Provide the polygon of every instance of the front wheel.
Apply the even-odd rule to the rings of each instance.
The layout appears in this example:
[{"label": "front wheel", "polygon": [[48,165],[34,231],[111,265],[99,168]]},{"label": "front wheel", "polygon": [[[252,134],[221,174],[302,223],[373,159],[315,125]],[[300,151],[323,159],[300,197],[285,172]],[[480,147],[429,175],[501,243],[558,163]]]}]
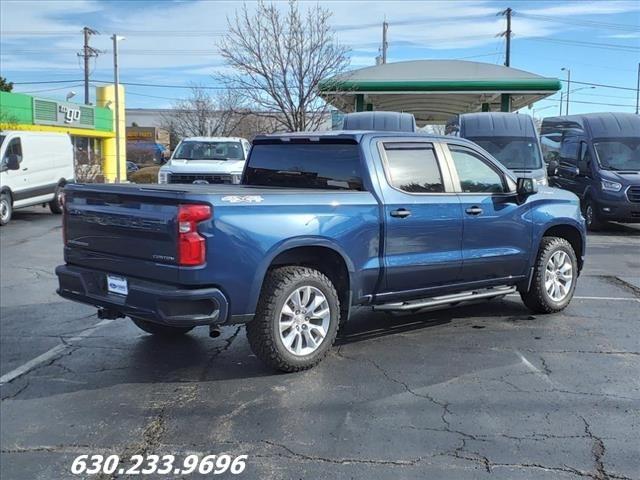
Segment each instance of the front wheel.
[{"label": "front wheel", "polygon": [[287,372],[299,371],[311,368],[321,361],[334,343],[339,328],[340,310],[339,299],[333,284],[324,274],[311,268],[295,266],[287,266],[271,270],[267,275],[261,294],[256,314],[253,320],[247,324],[247,337],[251,348],[257,357],[275,369]]},{"label": "front wheel", "polygon": [[0,196],[0,225],[6,225],[11,220],[12,214],[12,205],[10,196],[6,193],[2,193]]},{"label": "front wheel", "polygon": [[531,287],[529,291],[520,293],[523,301],[528,308],[537,313],[552,313],[561,311],[569,304],[573,296],[576,286],[578,271],[577,257],[570,243],[563,238],[555,237],[543,237],[536,261]]},{"label": "front wheel", "polygon": [[151,334],[164,337],[174,337],[184,335],[193,329],[193,327],[181,327],[169,326],[156,323],[138,318],[132,317],[131,319],[135,325],[144,331]]},{"label": "front wheel", "polygon": [[606,222],[602,221],[599,216],[597,210],[596,204],[589,198],[586,203],[584,208],[584,212],[585,222],[588,230],[592,231],[596,231],[600,230],[604,227]]}]

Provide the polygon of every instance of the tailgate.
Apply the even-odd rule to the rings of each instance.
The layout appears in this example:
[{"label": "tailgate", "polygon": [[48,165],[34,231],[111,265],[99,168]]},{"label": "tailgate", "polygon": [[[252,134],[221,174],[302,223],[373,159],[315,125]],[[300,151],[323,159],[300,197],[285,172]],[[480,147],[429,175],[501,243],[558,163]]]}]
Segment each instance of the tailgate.
[{"label": "tailgate", "polygon": [[[167,283],[178,284],[187,279],[182,277],[188,270],[196,272],[205,266],[184,267],[178,264],[178,228],[177,217],[180,205],[208,203],[202,201],[206,196],[185,190],[183,186],[93,185],[69,185],[65,188],[64,229],[66,239],[65,260],[67,264],[82,266],[99,271]],[[198,225],[198,229],[209,229],[204,225]]]}]

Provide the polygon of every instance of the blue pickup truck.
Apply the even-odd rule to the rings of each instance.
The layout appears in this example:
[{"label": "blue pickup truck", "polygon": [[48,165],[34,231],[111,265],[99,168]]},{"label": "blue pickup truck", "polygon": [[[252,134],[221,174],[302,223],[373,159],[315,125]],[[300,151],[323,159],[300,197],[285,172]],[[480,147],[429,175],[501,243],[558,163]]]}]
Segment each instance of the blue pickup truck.
[{"label": "blue pickup truck", "polygon": [[281,371],[296,371],[312,367],[325,356],[354,306],[366,306],[378,310],[410,312],[483,300],[519,292],[525,304],[534,312],[549,313],[565,309],[573,295],[585,252],[585,227],[577,196],[569,192],[538,185],[530,178],[517,178],[481,148],[466,139],[399,132],[341,131],[334,132],[263,135],[255,138],[240,185],[67,185],[64,209],[64,264],[57,268],[60,296],[97,307],[102,318],[130,317],[145,332],[167,336],[183,334],[199,325],[208,325],[212,336],[219,334],[219,325],[245,323],[250,346],[259,358]]}]

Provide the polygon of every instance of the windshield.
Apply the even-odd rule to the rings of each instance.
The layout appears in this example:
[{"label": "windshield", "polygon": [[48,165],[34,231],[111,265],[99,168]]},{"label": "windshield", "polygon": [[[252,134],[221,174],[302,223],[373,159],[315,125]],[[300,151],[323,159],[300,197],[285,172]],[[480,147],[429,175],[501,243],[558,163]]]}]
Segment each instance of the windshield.
[{"label": "windshield", "polygon": [[598,140],[594,141],[594,145],[601,167],[608,170],[625,171],[640,171],[640,138],[624,138],[620,139],[614,139]]},{"label": "windshield", "polygon": [[503,165],[509,169],[534,169],[541,168],[542,166],[537,140],[524,137],[482,137],[472,138],[466,137],[470,140],[473,141],[490,153]]},{"label": "windshield", "polygon": [[218,141],[185,141],[179,145],[172,159],[191,160],[244,160],[244,153],[240,142]]}]

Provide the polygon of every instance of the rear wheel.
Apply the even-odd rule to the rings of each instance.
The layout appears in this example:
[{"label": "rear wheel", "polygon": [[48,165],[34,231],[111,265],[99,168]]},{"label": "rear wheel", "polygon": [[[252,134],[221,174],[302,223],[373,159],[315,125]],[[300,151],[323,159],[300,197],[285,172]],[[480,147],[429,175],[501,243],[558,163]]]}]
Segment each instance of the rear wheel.
[{"label": "rear wheel", "polygon": [[543,237],[536,261],[531,287],[528,292],[521,292],[521,298],[528,308],[537,313],[552,313],[561,311],[569,304],[575,291],[578,272],[577,258],[571,245],[567,240],[557,237]]},{"label": "rear wheel", "polygon": [[0,225],[6,225],[11,220],[12,214],[12,206],[11,197],[6,193],[2,193],[0,196]]},{"label": "rear wheel", "polygon": [[54,195],[54,199],[49,202],[49,207],[52,213],[57,214],[61,214],[62,212],[63,204],[62,206],[63,200],[63,194],[64,184],[59,184],[56,188]]},{"label": "rear wheel", "polygon": [[132,317],[131,319],[135,325],[144,331],[151,334],[164,337],[171,337],[183,335],[187,333],[193,329],[193,327],[179,327],[163,325],[138,318]]},{"label": "rear wheel", "polygon": [[295,266],[288,266],[271,270],[266,277],[255,317],[247,326],[247,337],[251,348],[258,358],[276,369],[287,372],[301,371],[312,367],[322,360],[334,343],[338,331],[340,315],[340,303],[334,286],[330,280],[320,272],[311,268]]}]

